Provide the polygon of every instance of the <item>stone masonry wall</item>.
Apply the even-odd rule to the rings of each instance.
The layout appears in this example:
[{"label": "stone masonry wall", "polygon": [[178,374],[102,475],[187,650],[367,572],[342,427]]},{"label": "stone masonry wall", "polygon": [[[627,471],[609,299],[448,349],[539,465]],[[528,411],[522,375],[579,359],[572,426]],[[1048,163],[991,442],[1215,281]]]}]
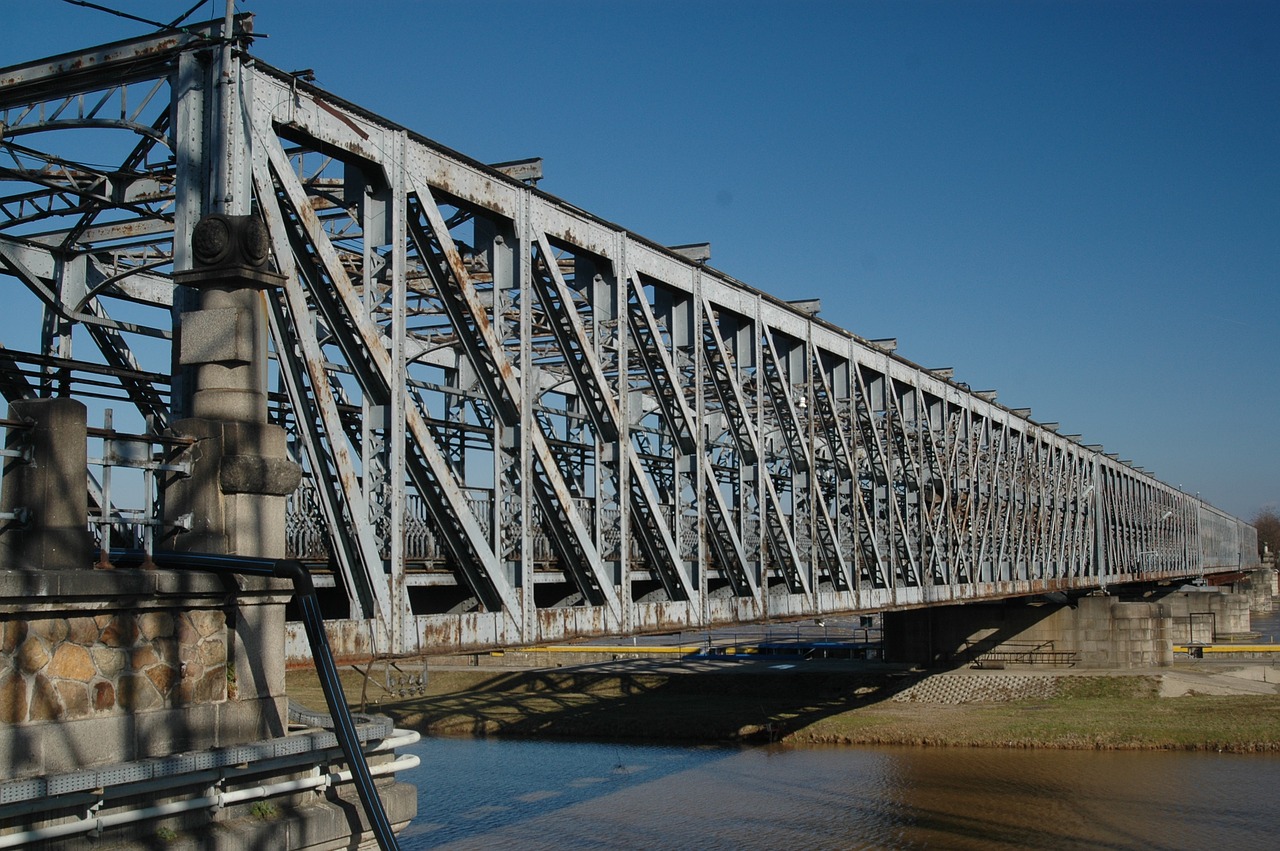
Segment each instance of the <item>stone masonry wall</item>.
[{"label": "stone masonry wall", "polygon": [[1267,564],[1257,570],[1250,573],[1236,585],[1238,592],[1245,595],[1248,599],[1248,605],[1251,612],[1266,613],[1273,611],[1276,592],[1276,570]]},{"label": "stone masonry wall", "polygon": [[67,720],[226,700],[229,680],[227,623],[223,610],[182,610],[30,618],[8,617],[0,621],[0,723],[19,724],[31,721]]},{"label": "stone masonry wall", "polygon": [[287,581],[240,578],[233,581],[196,571],[118,569],[63,571],[0,571],[0,763],[11,778],[50,775],[169,754],[262,740],[285,734],[287,713],[284,691],[283,636]]}]

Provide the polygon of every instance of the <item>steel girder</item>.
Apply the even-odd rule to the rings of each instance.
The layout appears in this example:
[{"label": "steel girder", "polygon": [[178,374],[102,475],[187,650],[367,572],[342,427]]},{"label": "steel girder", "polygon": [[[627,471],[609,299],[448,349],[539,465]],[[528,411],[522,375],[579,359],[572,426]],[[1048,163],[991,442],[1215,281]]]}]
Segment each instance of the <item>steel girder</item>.
[{"label": "steel girder", "polygon": [[285,288],[267,300],[275,351],[273,418],[286,428],[307,478],[289,507],[291,553],[331,569],[331,604],[362,624],[379,649],[480,645],[1097,587],[1138,579],[1190,577],[1251,563],[1257,535],[1250,527],[1120,461],[881,347],[552,197],[500,169],[486,167],[238,52],[228,69],[208,26],[195,34],[145,38],[0,71],[0,276],[27,294],[42,334],[29,376],[14,353],[4,358],[6,394],[58,393],[68,365],[95,361],[138,415],[162,428],[184,405],[183,375],[175,374],[172,395],[145,376],[169,371],[174,307],[189,297],[169,277],[185,265],[190,228],[202,212],[217,208],[256,213],[266,222]]}]

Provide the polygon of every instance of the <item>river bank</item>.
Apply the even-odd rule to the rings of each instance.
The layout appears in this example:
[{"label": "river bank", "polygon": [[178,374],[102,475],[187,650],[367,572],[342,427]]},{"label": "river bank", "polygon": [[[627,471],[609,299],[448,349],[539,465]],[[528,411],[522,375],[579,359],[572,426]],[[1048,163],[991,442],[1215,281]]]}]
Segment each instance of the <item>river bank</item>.
[{"label": "river bank", "polygon": [[[641,660],[557,668],[428,667],[425,688],[415,683],[421,668],[403,664],[404,674],[375,664],[371,670],[342,669],[344,689],[352,709],[388,714],[400,725],[428,734],[686,742],[780,742],[1081,749],[1175,749],[1244,752],[1280,752],[1280,671],[1269,665],[1192,665],[1133,672],[1091,672],[1029,670],[922,672],[872,663],[806,662],[788,665],[758,661],[655,661]],[[301,670],[288,673],[289,696],[313,708],[325,703],[313,671]]]}]

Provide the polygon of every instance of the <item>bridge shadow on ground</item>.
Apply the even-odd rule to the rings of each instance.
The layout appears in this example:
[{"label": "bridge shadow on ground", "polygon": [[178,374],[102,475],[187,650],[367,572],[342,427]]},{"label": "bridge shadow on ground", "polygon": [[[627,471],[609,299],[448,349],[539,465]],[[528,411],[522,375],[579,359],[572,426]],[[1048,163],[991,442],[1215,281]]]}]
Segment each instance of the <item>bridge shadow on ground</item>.
[{"label": "bridge shadow on ground", "polygon": [[[343,671],[343,686],[353,709],[361,709],[360,694],[366,694],[365,710],[388,714],[401,726],[436,735],[485,735],[584,739],[751,743],[775,741],[820,719],[883,702],[937,671],[920,672],[876,662],[856,663],[821,660],[790,662],[784,659],[727,661],[688,656],[679,660],[627,660],[549,669],[447,668],[429,670],[427,687],[419,694],[387,692],[377,673],[366,682],[362,673],[348,668]],[[288,687],[291,698],[310,704],[322,699],[312,671],[291,672]]]}]

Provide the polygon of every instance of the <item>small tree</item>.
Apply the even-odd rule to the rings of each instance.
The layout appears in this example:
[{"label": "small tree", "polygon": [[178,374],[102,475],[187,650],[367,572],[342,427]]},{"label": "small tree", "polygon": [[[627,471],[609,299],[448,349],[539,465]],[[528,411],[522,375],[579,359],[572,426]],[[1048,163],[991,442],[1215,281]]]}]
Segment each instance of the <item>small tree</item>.
[{"label": "small tree", "polygon": [[1268,548],[1274,553],[1280,552],[1280,512],[1272,505],[1267,505],[1258,511],[1250,523],[1256,528],[1258,535],[1258,544],[1260,554]]}]

